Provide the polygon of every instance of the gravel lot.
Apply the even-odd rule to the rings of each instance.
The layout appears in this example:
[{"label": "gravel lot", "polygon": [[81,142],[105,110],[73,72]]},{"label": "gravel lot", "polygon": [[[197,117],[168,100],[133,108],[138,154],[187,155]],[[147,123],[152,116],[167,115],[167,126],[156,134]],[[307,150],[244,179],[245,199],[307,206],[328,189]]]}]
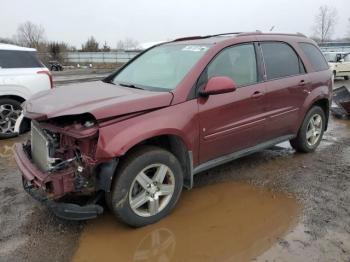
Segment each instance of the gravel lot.
[{"label": "gravel lot", "polygon": [[[238,182],[274,192],[281,192],[297,199],[302,209],[295,225],[291,225],[290,230],[278,238],[273,240],[269,249],[255,259],[259,261],[350,261],[350,120],[338,120],[331,118],[330,126],[318,150],[312,154],[297,154],[285,143],[268,150],[263,151],[211,170],[195,177],[195,187],[202,188],[222,182]],[[49,261],[70,261],[78,247],[80,234],[86,227],[86,222],[69,222],[58,219],[51,214],[47,210],[24,193],[21,185],[20,176],[13,160],[11,148],[14,142],[22,141],[26,139],[26,135],[18,138],[0,141],[0,257],[0,261]],[[336,80],[336,86],[346,85],[350,87],[350,81],[342,81]],[[113,261],[118,261],[118,257],[113,257]],[[210,231],[206,237],[210,238]]]}]

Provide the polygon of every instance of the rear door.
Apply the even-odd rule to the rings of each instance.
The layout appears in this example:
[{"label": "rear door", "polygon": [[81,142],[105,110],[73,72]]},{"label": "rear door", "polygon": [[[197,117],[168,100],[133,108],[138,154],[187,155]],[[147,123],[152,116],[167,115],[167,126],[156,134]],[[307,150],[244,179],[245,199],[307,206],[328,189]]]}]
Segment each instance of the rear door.
[{"label": "rear door", "polygon": [[267,111],[268,120],[267,121],[266,133],[267,139],[273,139],[275,138],[293,134],[299,118],[299,112],[308,94],[310,85],[308,75],[306,74],[304,65],[296,52],[290,45],[284,42],[261,42],[260,45],[263,56],[265,66],[266,74],[265,74],[267,93],[266,92]]},{"label": "rear door", "polygon": [[211,76],[227,76],[234,80],[238,87],[234,92],[216,95],[212,95],[207,98],[202,97],[198,98],[199,108],[200,132],[200,162],[202,163],[244,148],[250,147],[257,144],[262,141],[262,137],[265,121],[265,86],[260,80],[255,47],[253,43],[248,43],[229,47],[220,52],[208,66],[204,74],[204,80],[199,79],[205,83]]}]

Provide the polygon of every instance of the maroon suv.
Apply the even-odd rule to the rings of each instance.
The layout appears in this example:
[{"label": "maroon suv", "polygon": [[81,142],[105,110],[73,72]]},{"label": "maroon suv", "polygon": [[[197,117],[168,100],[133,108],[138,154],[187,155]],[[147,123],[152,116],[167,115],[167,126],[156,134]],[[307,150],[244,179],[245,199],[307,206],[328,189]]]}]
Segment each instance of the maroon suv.
[{"label": "maroon suv", "polygon": [[32,120],[31,139],[24,144],[17,144],[15,150],[16,161],[21,171],[25,190],[51,208],[56,215],[68,219],[88,219],[104,212],[99,200],[104,196],[111,211],[124,222],[135,227],[154,223],[168,214],[174,208],[183,188],[192,188],[194,175],[213,167],[288,140],[296,151],[311,152],[317,148],[327,127],[332,88],[332,75],[324,58],[314,42],[302,35],[266,34],[255,32],[184,38],[152,47],[139,55],[117,71],[102,81],[71,85],[40,93],[24,104],[24,116]]}]

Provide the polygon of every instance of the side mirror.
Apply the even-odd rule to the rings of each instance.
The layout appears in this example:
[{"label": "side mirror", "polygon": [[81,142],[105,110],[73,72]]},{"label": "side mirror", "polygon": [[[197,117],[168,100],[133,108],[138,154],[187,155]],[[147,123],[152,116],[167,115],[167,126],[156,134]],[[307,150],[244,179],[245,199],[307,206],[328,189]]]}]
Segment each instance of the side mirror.
[{"label": "side mirror", "polygon": [[200,95],[202,96],[206,96],[218,94],[221,94],[235,91],[237,88],[236,84],[231,78],[224,76],[213,76],[215,77],[211,77],[207,83],[202,91],[200,91]]}]

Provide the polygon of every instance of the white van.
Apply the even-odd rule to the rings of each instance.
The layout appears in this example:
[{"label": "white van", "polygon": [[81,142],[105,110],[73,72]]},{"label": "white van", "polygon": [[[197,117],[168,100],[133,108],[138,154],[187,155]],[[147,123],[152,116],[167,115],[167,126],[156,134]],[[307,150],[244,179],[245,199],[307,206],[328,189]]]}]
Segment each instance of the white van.
[{"label": "white van", "polygon": [[3,44],[0,43],[0,139],[12,137],[17,135],[15,128],[15,124],[17,119],[20,115],[22,109],[21,104],[31,96],[40,91],[47,90],[53,87],[52,77],[49,71],[38,58],[36,50],[31,48],[26,48],[13,45]]},{"label": "white van", "polygon": [[334,77],[344,77],[345,80],[349,80],[350,72],[350,53],[348,52],[325,52],[324,55],[327,60],[334,75]]}]

